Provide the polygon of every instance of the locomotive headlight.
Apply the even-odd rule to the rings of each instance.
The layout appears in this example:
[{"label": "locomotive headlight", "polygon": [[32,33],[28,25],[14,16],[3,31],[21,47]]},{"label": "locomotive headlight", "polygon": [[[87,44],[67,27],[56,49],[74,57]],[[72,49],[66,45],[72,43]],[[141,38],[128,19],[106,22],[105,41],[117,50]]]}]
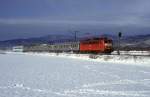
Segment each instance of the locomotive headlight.
[{"label": "locomotive headlight", "polygon": [[105,47],[112,47],[112,44],[110,43],[105,43]]}]

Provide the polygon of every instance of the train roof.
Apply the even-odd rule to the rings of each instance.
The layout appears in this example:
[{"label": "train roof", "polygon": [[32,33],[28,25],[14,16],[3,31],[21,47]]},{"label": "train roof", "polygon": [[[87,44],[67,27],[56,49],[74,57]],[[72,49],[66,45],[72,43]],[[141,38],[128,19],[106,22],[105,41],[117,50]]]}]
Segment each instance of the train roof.
[{"label": "train roof", "polygon": [[107,37],[92,37],[84,39],[80,40],[82,41],[89,41],[94,40],[92,41],[96,40],[100,40],[104,39],[105,40],[110,38]]}]

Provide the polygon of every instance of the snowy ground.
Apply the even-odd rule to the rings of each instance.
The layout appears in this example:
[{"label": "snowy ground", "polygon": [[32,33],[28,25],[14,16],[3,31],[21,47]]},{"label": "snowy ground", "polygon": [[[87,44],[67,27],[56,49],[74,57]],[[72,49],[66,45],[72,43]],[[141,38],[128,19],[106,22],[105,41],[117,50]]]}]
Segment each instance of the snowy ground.
[{"label": "snowy ground", "polygon": [[[122,64],[138,65],[140,66],[141,65],[150,66],[150,52],[146,51],[123,51],[119,52],[121,53],[121,55],[117,55],[117,52],[115,51],[110,55],[101,55],[85,54],[77,54],[69,53],[71,54],[67,53],[46,53],[48,52],[42,53],[31,53],[33,52],[24,53],[18,52],[18,54],[24,54],[38,56],[48,56],[46,57],[51,56],[64,57],[76,59],[87,60],[91,60],[96,62],[107,63],[112,63],[117,64],[115,63]],[[14,53],[12,52],[7,52],[10,53]]]},{"label": "snowy ground", "polygon": [[[105,55],[96,57],[96,59],[90,59],[88,55],[79,55],[59,54],[57,57],[56,54],[35,54],[29,53],[31,54],[15,53],[9,53],[5,54],[0,54],[0,97],[150,97],[150,74],[149,57],[137,57],[135,61],[134,56],[121,56],[123,57],[117,56],[109,56]],[[140,63],[137,59],[139,58],[144,61]],[[115,60],[118,59],[119,61]]]}]

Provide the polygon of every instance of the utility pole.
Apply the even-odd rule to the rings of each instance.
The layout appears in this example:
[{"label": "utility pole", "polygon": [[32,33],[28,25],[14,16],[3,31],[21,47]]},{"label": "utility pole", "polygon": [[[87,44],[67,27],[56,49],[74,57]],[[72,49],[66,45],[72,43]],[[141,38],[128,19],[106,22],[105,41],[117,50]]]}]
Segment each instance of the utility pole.
[{"label": "utility pole", "polygon": [[80,31],[74,31],[74,40],[77,41],[77,33]]},{"label": "utility pole", "polygon": [[120,54],[120,38],[122,37],[122,33],[120,31],[118,34],[118,49],[117,52],[119,56]]}]

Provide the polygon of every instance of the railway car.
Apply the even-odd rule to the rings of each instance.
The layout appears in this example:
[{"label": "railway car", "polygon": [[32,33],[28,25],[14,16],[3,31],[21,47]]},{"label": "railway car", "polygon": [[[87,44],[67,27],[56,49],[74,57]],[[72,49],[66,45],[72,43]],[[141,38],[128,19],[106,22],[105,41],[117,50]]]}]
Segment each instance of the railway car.
[{"label": "railway car", "polygon": [[64,43],[57,43],[52,45],[48,45],[49,51],[50,52],[71,52],[69,51],[78,52],[79,50],[79,42],[66,42]]},{"label": "railway car", "polygon": [[49,52],[49,48],[48,45],[44,44],[39,44],[41,45],[37,45],[25,46],[23,50],[25,52]]},{"label": "railway car", "polygon": [[113,51],[112,44],[112,40],[105,37],[101,38],[92,38],[81,41],[80,42],[80,52],[85,53],[111,53]]}]

